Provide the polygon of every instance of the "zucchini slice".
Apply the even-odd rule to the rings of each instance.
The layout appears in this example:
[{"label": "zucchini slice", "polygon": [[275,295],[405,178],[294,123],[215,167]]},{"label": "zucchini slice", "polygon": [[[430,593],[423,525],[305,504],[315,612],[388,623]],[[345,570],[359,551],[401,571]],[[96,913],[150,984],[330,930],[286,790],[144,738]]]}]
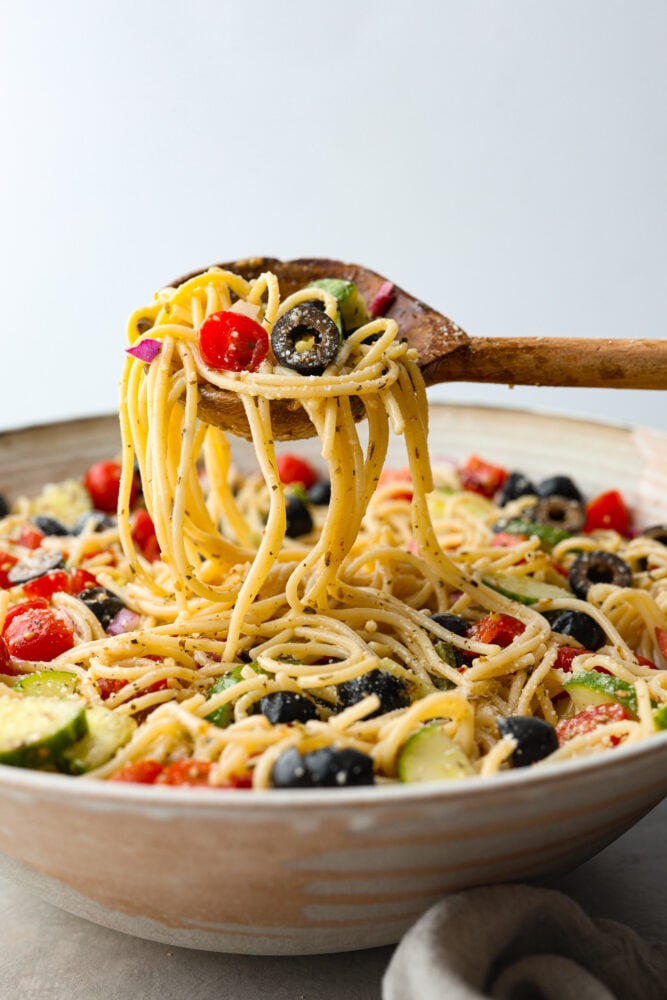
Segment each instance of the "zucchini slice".
[{"label": "zucchini slice", "polygon": [[75,693],[78,682],[78,676],[70,671],[48,670],[34,672],[24,676],[13,685],[14,689],[19,691],[25,695],[52,697],[66,697]]},{"label": "zucchini slice", "polygon": [[400,751],[398,759],[398,775],[400,780],[407,783],[424,782],[439,780],[457,780],[473,775],[475,770],[463,751],[448,735],[438,721],[428,724],[410,736]]},{"label": "zucchini slice", "polygon": [[543,600],[553,600],[572,597],[571,591],[525,576],[518,576],[511,573],[499,573],[484,577],[483,582],[488,586],[513,600],[526,605],[531,605]]},{"label": "zucchini slice", "polygon": [[84,702],[79,699],[63,699],[46,696],[27,696],[23,698],[0,697],[0,763],[27,768],[39,768],[56,766],[64,750],[87,733],[87,722]]},{"label": "zucchini slice", "polygon": [[137,723],[132,717],[120,714],[102,706],[97,706],[85,710],[88,732],[79,740],[65,748],[58,763],[59,769],[75,775],[80,775],[101,766],[113,757],[117,751],[129,741],[137,727]]},{"label": "zucchini slice", "polygon": [[562,683],[571,697],[577,713],[591,706],[613,702],[619,703],[635,716],[637,715],[637,697],[633,685],[614,676],[593,671],[588,671],[574,674]]}]

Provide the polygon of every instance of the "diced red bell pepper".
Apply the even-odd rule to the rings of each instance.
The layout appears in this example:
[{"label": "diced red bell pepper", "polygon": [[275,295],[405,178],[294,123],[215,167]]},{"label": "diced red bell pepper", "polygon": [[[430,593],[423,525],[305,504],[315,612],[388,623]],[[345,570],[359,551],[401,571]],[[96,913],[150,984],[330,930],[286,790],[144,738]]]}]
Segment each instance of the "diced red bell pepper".
[{"label": "diced red bell pepper", "polygon": [[515,617],[500,613],[493,612],[470,626],[467,631],[467,637],[483,643],[499,645],[504,648],[508,646],[516,636],[522,634],[525,629],[525,624]]},{"label": "diced red bell pepper", "polygon": [[589,533],[598,530],[614,530],[626,538],[630,532],[630,512],[621,494],[616,490],[611,490],[603,493],[592,499],[586,506],[586,519],[584,531]]},{"label": "diced red bell pepper", "polygon": [[[560,746],[575,737],[589,733],[602,725],[632,718],[624,705],[616,702],[592,705],[570,718],[561,720],[556,727],[556,732]],[[620,741],[617,737],[613,737],[611,741],[616,746]]]},{"label": "diced red bell pepper", "polygon": [[459,478],[463,489],[486,497],[490,499],[500,490],[508,476],[507,471],[503,468],[484,461],[476,455],[471,455],[458,471]]}]

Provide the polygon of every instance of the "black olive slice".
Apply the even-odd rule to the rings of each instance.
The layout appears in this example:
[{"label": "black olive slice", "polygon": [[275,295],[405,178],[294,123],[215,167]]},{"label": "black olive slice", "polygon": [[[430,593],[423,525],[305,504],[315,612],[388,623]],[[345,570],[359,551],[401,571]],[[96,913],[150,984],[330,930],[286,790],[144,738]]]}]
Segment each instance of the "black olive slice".
[{"label": "black olive slice", "polygon": [[7,499],[4,494],[0,494],[0,518],[6,517],[10,511],[10,505]]},{"label": "black olive slice", "polygon": [[80,592],[77,597],[85,604],[98,620],[105,630],[119,611],[125,607],[123,601],[115,594],[103,587],[90,587]]},{"label": "black olive slice", "polygon": [[296,692],[286,691],[277,691],[263,697],[259,703],[259,710],[272,724],[298,722],[304,722],[319,718],[319,714],[316,706],[312,700],[306,696]]},{"label": "black olive slice", "polygon": [[409,696],[401,680],[387,671],[379,670],[372,670],[358,677],[338,685],[338,695],[342,706],[346,708],[357,703],[373,693],[380,699],[380,708],[366,718],[372,718],[391,711],[408,706],[410,702]]},{"label": "black olive slice", "polygon": [[512,471],[505,481],[502,488],[497,501],[499,506],[503,506],[509,502],[522,496],[536,494],[536,489],[532,481],[519,471]]},{"label": "black olive slice", "polygon": [[561,475],[555,475],[540,482],[537,487],[537,495],[542,498],[546,498],[555,495],[568,498],[583,503],[583,496],[578,487],[569,476]]},{"label": "black olive slice", "polygon": [[51,536],[67,536],[71,534],[70,530],[57,519],[48,515],[37,515],[32,518],[33,523],[44,535]]},{"label": "black olive slice", "polygon": [[586,520],[585,509],[581,503],[573,499],[560,495],[555,494],[541,499],[535,506],[525,513],[530,519],[538,523],[573,533],[583,530]]},{"label": "black olive slice", "polygon": [[580,554],[572,565],[569,572],[569,585],[577,597],[585,599],[589,588],[597,583],[606,583],[621,587],[632,587],[632,571],[629,565],[617,555],[606,551],[593,551]]},{"label": "black olive slice", "polygon": [[549,723],[539,718],[527,716],[514,716],[497,720],[498,729],[503,736],[510,735],[517,741],[517,745],[511,756],[510,760],[513,767],[525,767],[543,759],[558,749],[558,740],[555,728]]},{"label": "black olive slice", "polygon": [[667,546],[667,524],[659,524],[647,528],[641,531],[641,537],[649,538]]},{"label": "black olive slice", "polygon": [[589,615],[583,612],[569,610],[559,611],[551,621],[552,631],[562,635],[568,635],[575,639],[585,650],[596,651],[606,643],[606,635],[600,625]]},{"label": "black olive slice", "polygon": [[304,375],[321,375],[327,366],[335,359],[340,343],[340,332],[334,321],[325,313],[311,303],[304,303],[294,307],[286,313],[275,323],[271,335],[271,341],[273,352],[279,363]]},{"label": "black olive slice", "polygon": [[374,784],[373,760],[369,756],[355,749],[327,747],[302,755],[295,747],[291,747],[280,756],[274,765],[271,776],[271,783],[274,788],[341,787]]},{"label": "black olive slice", "polygon": [[63,555],[59,553],[54,553],[39,549],[35,554],[13,565],[7,574],[8,580],[11,585],[23,584],[31,580],[36,579],[50,572],[63,568],[65,564]]},{"label": "black olive slice", "polygon": [[287,495],[285,502],[286,508],[286,536],[292,538],[296,538],[310,533],[313,529],[313,522],[312,517],[307,505],[295,494]]}]

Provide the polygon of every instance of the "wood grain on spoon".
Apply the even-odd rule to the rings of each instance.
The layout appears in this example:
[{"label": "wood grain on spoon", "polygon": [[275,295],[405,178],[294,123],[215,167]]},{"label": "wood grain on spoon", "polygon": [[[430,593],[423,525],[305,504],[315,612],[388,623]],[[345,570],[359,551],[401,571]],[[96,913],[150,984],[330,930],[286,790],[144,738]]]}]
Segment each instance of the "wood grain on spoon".
[{"label": "wood grain on spoon", "polygon": [[[400,333],[418,353],[419,364],[427,385],[458,381],[519,385],[653,389],[667,389],[667,341],[654,339],[627,339],[512,337],[469,337],[456,323],[395,285],[394,300],[384,315],[397,321]],[[372,301],[386,278],[362,266],[321,258],[285,261],[257,257],[218,265],[252,280],[268,269],[277,275],[283,299],[316,279],[331,277],[354,281],[368,304]],[[204,419],[243,437],[249,436],[243,405],[236,395],[204,382],[201,386],[200,412]],[[281,441],[313,436],[314,429],[301,405],[289,401],[273,401],[271,407],[274,436]],[[172,283],[177,285],[205,269],[201,269]],[[355,417],[363,416],[363,407],[357,402]]]}]

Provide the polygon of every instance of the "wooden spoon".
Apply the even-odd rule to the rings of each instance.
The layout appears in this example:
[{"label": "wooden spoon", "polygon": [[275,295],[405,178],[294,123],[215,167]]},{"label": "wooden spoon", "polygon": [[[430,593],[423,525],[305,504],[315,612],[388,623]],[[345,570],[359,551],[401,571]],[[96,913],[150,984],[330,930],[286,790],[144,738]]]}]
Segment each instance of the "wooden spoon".
[{"label": "wooden spoon", "polygon": [[[470,337],[453,321],[394,285],[394,299],[384,315],[396,319],[401,335],[417,350],[420,368],[427,385],[457,381],[485,383],[647,389],[667,389],[667,340],[530,337]],[[371,302],[386,279],[363,266],[320,258],[283,261],[271,258],[255,257],[217,265],[252,280],[268,269],[277,275],[282,298],[300,289],[313,280],[330,277],[354,281],[367,303]],[[205,420],[242,437],[250,437],[242,402],[235,394],[203,382],[200,387],[200,413]],[[288,440],[313,436],[314,429],[303,408],[292,401],[271,401],[274,438]],[[198,274],[200,270],[178,279],[175,286]],[[358,420],[363,414],[363,407],[357,399],[356,415]]]}]

